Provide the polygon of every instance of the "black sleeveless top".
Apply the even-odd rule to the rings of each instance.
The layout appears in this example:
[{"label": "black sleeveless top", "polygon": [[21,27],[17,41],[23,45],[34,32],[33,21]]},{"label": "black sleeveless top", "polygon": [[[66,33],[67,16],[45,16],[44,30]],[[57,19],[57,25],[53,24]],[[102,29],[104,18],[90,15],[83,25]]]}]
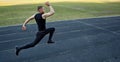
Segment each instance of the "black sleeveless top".
[{"label": "black sleeveless top", "polygon": [[38,30],[41,31],[45,30],[46,28],[46,19],[44,19],[42,18],[42,14],[38,13],[35,15],[35,19],[38,26]]}]

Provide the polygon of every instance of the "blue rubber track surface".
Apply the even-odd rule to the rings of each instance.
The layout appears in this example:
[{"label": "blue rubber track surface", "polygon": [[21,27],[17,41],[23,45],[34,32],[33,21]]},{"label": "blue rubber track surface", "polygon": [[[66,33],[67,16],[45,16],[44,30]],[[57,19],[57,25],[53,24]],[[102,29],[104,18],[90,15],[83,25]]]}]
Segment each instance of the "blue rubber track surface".
[{"label": "blue rubber track surface", "polygon": [[56,29],[53,39],[56,42],[53,44],[47,44],[46,42],[48,39],[48,35],[45,36],[40,43],[35,46],[35,47],[21,51],[19,56],[16,56],[15,53],[15,46],[21,46],[29,43],[34,41],[36,35],[37,29],[37,25],[35,24],[31,24],[27,25],[27,29],[26,31],[22,31],[21,29],[21,25],[16,26],[0,27],[0,62],[120,62],[120,16],[116,16],[112,17],[107,17],[97,18],[83,19],[79,19],[67,21],[65,21],[51,22],[47,23],[47,28],[51,27],[55,27]]}]

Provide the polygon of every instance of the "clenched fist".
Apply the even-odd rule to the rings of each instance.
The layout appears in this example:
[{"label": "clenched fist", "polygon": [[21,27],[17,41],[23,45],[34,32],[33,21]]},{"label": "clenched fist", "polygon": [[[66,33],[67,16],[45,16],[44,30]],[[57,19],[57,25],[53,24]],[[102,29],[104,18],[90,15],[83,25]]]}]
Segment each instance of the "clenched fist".
[{"label": "clenched fist", "polygon": [[46,6],[50,6],[50,4],[48,1],[46,2],[45,3]]},{"label": "clenched fist", "polygon": [[26,26],[22,26],[22,30],[25,31],[26,30]]}]

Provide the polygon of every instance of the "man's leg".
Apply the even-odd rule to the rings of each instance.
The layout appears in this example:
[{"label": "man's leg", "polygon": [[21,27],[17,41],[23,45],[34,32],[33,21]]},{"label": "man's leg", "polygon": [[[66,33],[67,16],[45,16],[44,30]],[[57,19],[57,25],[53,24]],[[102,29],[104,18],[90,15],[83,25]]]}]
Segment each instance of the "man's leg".
[{"label": "man's leg", "polygon": [[33,47],[40,42],[40,41],[45,35],[45,33],[43,32],[38,32],[36,35],[36,40],[35,38],[34,42],[31,43],[21,47],[16,47],[16,55],[18,55],[21,50],[24,49],[30,48]]},{"label": "man's leg", "polygon": [[49,28],[45,30],[45,33],[48,34],[49,32],[49,38],[47,43],[54,43],[52,40],[53,34],[55,30],[55,28]]}]

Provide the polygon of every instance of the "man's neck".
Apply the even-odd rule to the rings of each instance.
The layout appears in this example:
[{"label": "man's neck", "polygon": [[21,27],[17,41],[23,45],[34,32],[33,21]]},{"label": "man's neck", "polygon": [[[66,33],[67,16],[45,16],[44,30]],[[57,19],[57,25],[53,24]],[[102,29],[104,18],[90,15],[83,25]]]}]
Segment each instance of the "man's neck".
[{"label": "man's neck", "polygon": [[40,14],[44,14],[44,12],[39,12]]}]

